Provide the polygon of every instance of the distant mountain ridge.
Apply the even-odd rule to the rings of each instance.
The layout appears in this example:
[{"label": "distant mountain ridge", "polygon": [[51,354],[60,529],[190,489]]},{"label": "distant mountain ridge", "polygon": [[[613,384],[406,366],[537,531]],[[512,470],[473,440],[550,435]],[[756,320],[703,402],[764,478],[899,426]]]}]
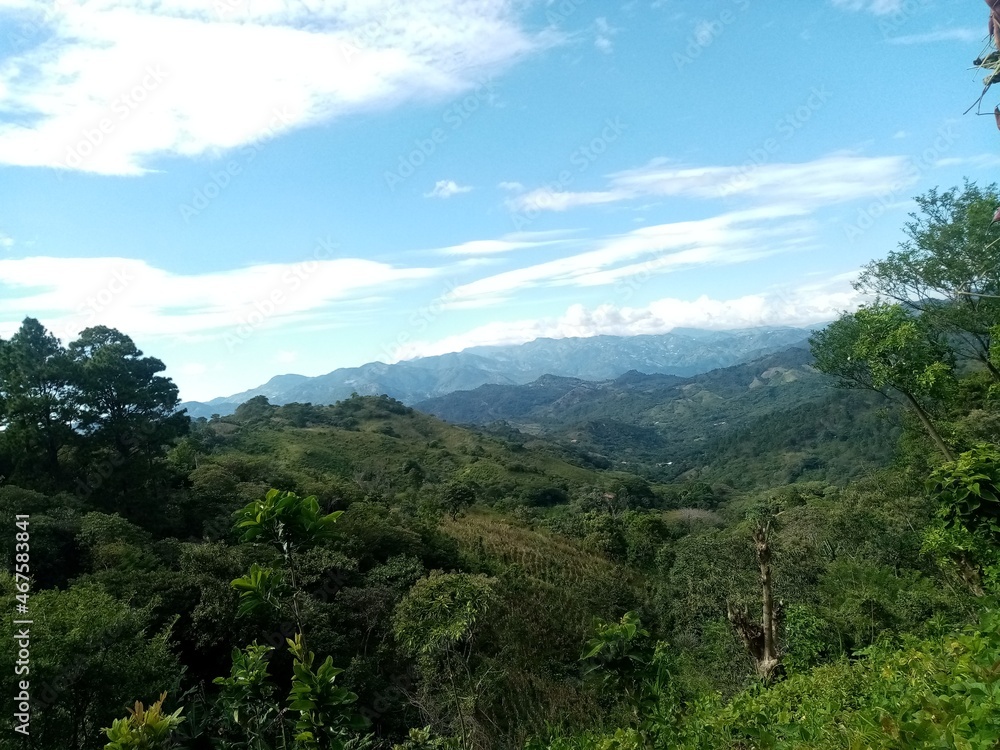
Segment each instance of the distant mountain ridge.
[{"label": "distant mountain ridge", "polygon": [[192,418],[231,414],[239,404],[261,394],[275,404],[294,403],[332,404],[356,393],[363,395],[387,395],[409,404],[487,385],[523,385],[548,375],[592,381],[611,380],[631,371],[653,375],[691,376],[744,362],[805,342],[811,330],[791,327],[764,327],[723,331],[679,328],[665,334],[552,339],[542,338],[520,345],[473,347],[460,352],[420,358],[392,364],[376,362],[352,368],[343,368],[315,377],[292,374],[276,376],[257,388],[204,402],[183,402]]},{"label": "distant mountain ridge", "polygon": [[501,434],[517,431],[553,441],[593,466],[631,471],[657,481],[688,479],[723,483],[733,487],[765,486],[803,480],[840,482],[891,462],[899,432],[898,410],[877,395],[835,387],[837,380],[814,369],[811,351],[802,344],[749,361],[687,377],[631,371],[603,381],[547,376],[525,385],[485,385],[471,391],[456,392],[414,404],[415,409],[455,424],[471,425]]}]

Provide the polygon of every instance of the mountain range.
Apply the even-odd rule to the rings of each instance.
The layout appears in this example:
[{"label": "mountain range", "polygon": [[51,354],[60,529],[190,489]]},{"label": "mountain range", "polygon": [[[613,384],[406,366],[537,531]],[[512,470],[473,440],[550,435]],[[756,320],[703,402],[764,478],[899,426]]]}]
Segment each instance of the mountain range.
[{"label": "mountain range", "polygon": [[634,472],[658,481],[697,479],[736,487],[769,486],[804,480],[840,482],[891,462],[900,430],[899,411],[878,395],[835,387],[836,380],[814,369],[811,351],[800,345],[756,359],[689,377],[631,371],[613,379],[593,381],[547,375],[527,385],[485,385],[416,403],[414,408],[453,423],[473,425],[502,434],[524,432],[557,443],[585,464]]},{"label": "mountain range", "polygon": [[352,396],[385,394],[408,404],[486,385],[524,385],[547,375],[597,381],[617,378],[633,370],[648,375],[691,376],[745,362],[794,345],[803,345],[810,333],[808,329],[788,327],[763,327],[724,331],[678,328],[666,334],[552,339],[543,337],[522,345],[473,347],[459,352],[413,359],[392,364],[374,362],[313,377],[294,374],[278,375],[257,388],[204,402],[190,401],[181,404],[193,418],[232,414],[240,404],[261,394],[274,404],[300,403],[331,404]]}]

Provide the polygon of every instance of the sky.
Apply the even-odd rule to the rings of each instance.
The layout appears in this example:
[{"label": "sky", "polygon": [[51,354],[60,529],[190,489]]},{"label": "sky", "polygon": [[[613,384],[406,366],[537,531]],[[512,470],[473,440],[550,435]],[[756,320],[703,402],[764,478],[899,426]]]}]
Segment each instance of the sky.
[{"label": "sky", "polygon": [[861,303],[851,284],[861,265],[896,248],[915,197],[933,188],[992,181],[1000,164],[1000,136],[991,116],[1000,92],[986,94],[981,117],[964,113],[982,92],[983,73],[970,65],[986,46],[986,4],[972,0],[449,0],[0,0],[0,337],[12,336],[26,315],[37,318],[66,344],[88,326],[109,325],[131,336],[143,351],[164,361],[184,400],[204,400],[254,387],[283,372],[317,376],[333,369],[547,337],[664,333],[678,326],[720,329],[819,324]]}]

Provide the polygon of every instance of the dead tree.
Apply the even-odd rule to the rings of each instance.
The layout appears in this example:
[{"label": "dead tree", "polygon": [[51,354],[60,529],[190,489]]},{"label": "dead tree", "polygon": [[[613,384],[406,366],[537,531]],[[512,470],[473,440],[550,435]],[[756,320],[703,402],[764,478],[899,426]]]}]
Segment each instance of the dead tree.
[{"label": "dead tree", "polygon": [[727,601],[727,616],[747,651],[754,661],[757,674],[766,683],[774,682],[784,674],[778,643],[778,635],[782,611],[781,603],[774,603],[772,587],[771,552],[769,542],[772,522],[768,520],[755,527],[752,536],[759,568],[762,591],[762,620],[760,624],[750,617],[748,608],[744,605],[737,608]]}]

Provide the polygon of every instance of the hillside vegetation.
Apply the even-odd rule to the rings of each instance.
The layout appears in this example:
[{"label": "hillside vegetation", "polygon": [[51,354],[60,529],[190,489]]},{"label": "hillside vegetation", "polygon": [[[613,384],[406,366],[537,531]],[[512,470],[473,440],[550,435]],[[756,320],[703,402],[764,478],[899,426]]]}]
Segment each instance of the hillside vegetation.
[{"label": "hillside vegetation", "polygon": [[[65,347],[32,317],[0,349],[0,509],[5,520],[0,600],[31,625],[3,618],[0,639],[31,652],[27,672],[19,649],[0,649],[4,689],[17,698],[13,730],[22,746],[74,750],[233,750],[636,750],[650,748],[990,748],[1000,744],[1000,639],[996,599],[1000,585],[1000,260],[992,217],[998,190],[970,186],[923,196],[900,250],[867,266],[857,283],[875,299],[813,334],[809,348],[688,379],[632,373],[609,383],[542,380],[538,394],[488,408],[526,421],[476,430],[451,425],[386,396],[354,396],[328,406],[250,399],[228,416],[190,421],[162,362],[141,352],[124,332],[96,326]],[[655,474],[660,440],[668,440],[684,471]],[[878,416],[879,403],[888,404],[896,422]]]},{"label": "hillside vegetation", "polygon": [[835,379],[816,370],[809,350],[796,347],[751,361],[687,378],[632,372],[610,381],[595,382],[549,376],[524,386],[486,386],[421,402],[416,407],[451,422],[484,426],[493,429],[512,428],[553,440],[596,466],[624,468],[655,481],[694,480],[748,490],[796,481],[824,481],[841,483],[890,464],[901,429],[901,413],[895,404],[876,394],[838,390]]}]

